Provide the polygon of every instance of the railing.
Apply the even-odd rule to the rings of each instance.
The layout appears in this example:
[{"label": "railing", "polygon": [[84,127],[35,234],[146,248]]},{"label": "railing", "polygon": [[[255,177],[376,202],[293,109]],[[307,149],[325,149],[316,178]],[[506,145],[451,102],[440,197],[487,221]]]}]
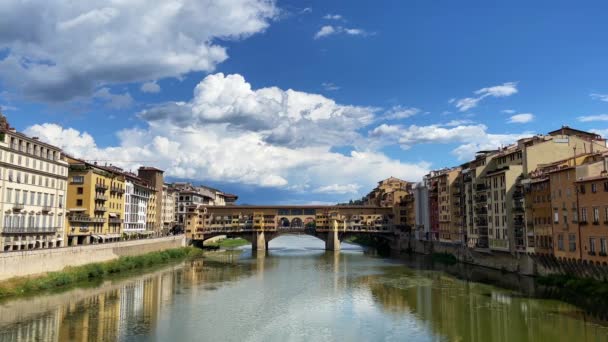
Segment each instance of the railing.
[{"label": "railing", "polygon": [[103,212],[107,211],[109,209],[106,207],[100,206],[96,206],[98,207],[95,207],[94,211]]},{"label": "railing", "polygon": [[52,211],[52,207],[47,205],[44,205],[42,208],[42,212],[47,212],[47,213],[51,211]]},{"label": "railing", "polygon": [[7,234],[15,234],[42,233],[54,233],[57,231],[57,227],[7,227],[2,230],[2,233]]},{"label": "railing", "polygon": [[123,219],[117,218],[109,218],[109,223],[112,224],[121,224],[125,221]]},{"label": "railing", "polygon": [[95,186],[96,189],[99,190],[106,191],[108,188],[108,186],[104,184],[100,183],[96,183]]},{"label": "railing", "polygon": [[125,189],[118,187],[112,186],[110,189],[111,192],[120,193],[124,193],[125,191]]},{"label": "railing", "polygon": [[95,223],[104,223],[105,219],[104,218],[92,217],[80,215],[75,215],[73,216],[68,216],[68,220],[71,222],[76,222]]},{"label": "railing", "polygon": [[96,194],[95,196],[95,200],[103,201],[107,201],[107,196],[100,194]]},{"label": "railing", "polygon": [[18,210],[23,210],[24,208],[24,204],[13,204],[13,210],[20,211]]}]

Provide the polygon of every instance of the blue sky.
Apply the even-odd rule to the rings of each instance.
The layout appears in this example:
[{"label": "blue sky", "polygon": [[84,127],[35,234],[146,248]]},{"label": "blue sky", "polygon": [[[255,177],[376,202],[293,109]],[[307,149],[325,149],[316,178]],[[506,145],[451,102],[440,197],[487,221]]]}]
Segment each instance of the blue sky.
[{"label": "blue sky", "polygon": [[[90,1],[77,8],[58,0],[32,5],[10,0],[0,4],[0,15],[7,19],[0,23],[0,104],[14,127],[58,145],[79,156],[133,168],[142,163],[160,166],[172,178],[193,180],[239,194],[245,203],[298,203],[343,201],[366,194],[378,179],[393,176],[417,181],[429,169],[463,163],[477,150],[510,143],[522,136],[550,131],[564,124],[606,134],[608,117],[607,51],[605,37],[608,27],[605,17],[608,4],[595,0],[583,4],[567,1],[515,1],[498,3],[483,1],[282,1],[249,0],[152,2],[108,5],[105,1]],[[22,23],[23,15],[33,18],[32,22]]]}]

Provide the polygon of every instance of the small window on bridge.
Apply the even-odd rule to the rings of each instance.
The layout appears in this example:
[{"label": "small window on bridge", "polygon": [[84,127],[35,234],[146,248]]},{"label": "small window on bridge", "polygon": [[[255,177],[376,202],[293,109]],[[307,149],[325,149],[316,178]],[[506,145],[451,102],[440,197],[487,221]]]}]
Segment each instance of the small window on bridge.
[{"label": "small window on bridge", "polygon": [[301,209],[292,209],[291,211],[291,215],[301,215],[303,214],[303,210]]},{"label": "small window on bridge", "polygon": [[279,215],[290,215],[290,210],[288,209],[279,209],[278,212]]},{"label": "small window on bridge", "polygon": [[316,210],[314,209],[304,209],[304,214],[307,215],[314,215],[316,214]]}]

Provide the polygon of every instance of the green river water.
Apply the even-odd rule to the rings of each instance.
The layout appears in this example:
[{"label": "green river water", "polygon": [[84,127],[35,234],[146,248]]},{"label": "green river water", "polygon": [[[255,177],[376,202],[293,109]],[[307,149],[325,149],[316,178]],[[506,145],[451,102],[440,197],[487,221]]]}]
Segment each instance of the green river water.
[{"label": "green river water", "polygon": [[[109,280],[92,286],[28,298],[20,298],[0,303],[0,341],[327,341],[608,341],[608,326],[573,306],[559,301],[527,298],[536,286],[531,279],[501,274],[487,270],[430,265],[426,259],[392,260],[371,256],[355,245],[343,244],[341,253],[325,252],[321,241],[305,236],[284,236],[272,241],[268,255],[253,255],[248,247],[233,252],[211,253],[205,257],[126,278]],[[470,279],[498,282],[506,289],[480,283]]]}]

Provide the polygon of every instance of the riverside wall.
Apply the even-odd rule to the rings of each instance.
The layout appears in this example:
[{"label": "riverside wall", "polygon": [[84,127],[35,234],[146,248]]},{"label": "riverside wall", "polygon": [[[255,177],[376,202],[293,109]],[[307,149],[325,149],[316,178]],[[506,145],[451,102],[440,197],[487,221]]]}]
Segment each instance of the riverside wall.
[{"label": "riverside wall", "polygon": [[570,275],[582,278],[591,278],[608,281],[608,265],[605,263],[601,264],[571,259],[558,258],[548,255],[503,252],[495,251],[490,252],[480,251],[460,246],[431,241],[416,240],[412,240],[407,243],[401,243],[399,253],[405,252],[404,246],[410,247],[412,252],[422,254],[445,253],[453,255],[461,262],[465,263],[518,274],[530,276],[545,276],[557,274],[564,275]]},{"label": "riverside wall", "polygon": [[186,246],[186,240],[184,235],[157,238],[125,241],[111,243],[50,249],[29,250],[21,251],[0,252],[0,281],[15,277],[26,276],[61,270],[69,266],[78,266],[91,263],[108,261],[116,259],[122,256],[132,256]]}]

